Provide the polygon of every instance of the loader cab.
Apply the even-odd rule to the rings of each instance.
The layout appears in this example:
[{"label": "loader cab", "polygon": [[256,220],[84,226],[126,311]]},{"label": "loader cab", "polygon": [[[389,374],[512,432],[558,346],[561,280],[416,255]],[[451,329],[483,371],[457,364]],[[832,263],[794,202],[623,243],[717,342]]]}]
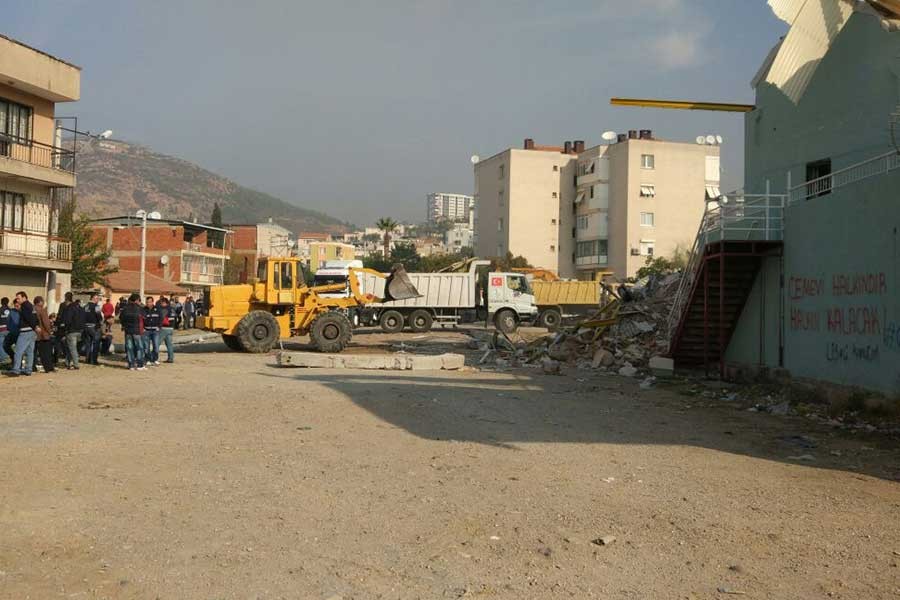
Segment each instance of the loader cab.
[{"label": "loader cab", "polygon": [[257,277],[259,283],[264,283],[264,303],[272,305],[290,305],[299,303],[297,290],[306,286],[304,271],[298,260],[287,258],[269,258],[260,260],[258,264]]}]

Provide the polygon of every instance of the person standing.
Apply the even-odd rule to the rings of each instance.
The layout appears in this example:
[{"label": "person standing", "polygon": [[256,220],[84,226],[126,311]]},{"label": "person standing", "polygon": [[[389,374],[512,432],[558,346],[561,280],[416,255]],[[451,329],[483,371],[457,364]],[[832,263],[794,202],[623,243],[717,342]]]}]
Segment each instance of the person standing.
[{"label": "person standing", "polygon": [[123,309],[127,306],[129,302],[124,295],[120,297],[115,307],[114,315],[118,317]]},{"label": "person standing", "polygon": [[12,359],[11,358],[4,349],[6,337],[8,333],[8,321],[11,310],[9,306],[9,297],[3,297],[0,301],[0,364]]},{"label": "person standing", "polygon": [[167,363],[174,363],[174,349],[173,342],[175,313],[173,308],[165,297],[161,297],[157,306],[160,313],[160,325],[159,348],[161,349],[163,342],[166,346],[167,356]]},{"label": "person standing", "polygon": [[171,307],[173,311],[174,315],[174,321],[172,324],[174,329],[181,329],[182,325],[183,309],[183,305],[181,301],[176,297],[175,297],[171,303]]},{"label": "person standing", "polygon": [[115,306],[111,303],[111,299],[107,296],[103,305],[102,304],[101,312],[103,320],[111,319],[115,316],[116,312]]},{"label": "person standing", "polygon": [[193,328],[194,324],[195,312],[196,307],[192,296],[188,295],[183,306],[184,320],[184,329],[188,329]]},{"label": "person standing", "polygon": [[20,327],[19,299],[14,296],[13,305],[9,311],[7,323],[7,334],[3,344],[4,351],[12,361],[14,353],[14,345],[18,336],[19,327]]},{"label": "person standing", "polygon": [[127,304],[120,310],[119,319],[125,334],[125,346],[128,365],[129,370],[145,371],[144,360],[143,341],[142,337],[143,331],[143,310],[140,304],[140,295],[132,294],[129,298]]},{"label": "person standing", "polygon": [[34,299],[34,308],[38,327],[36,330],[36,348],[39,359],[45,373],[51,373],[55,371],[53,356],[52,339],[53,324],[51,319],[47,312],[43,297],[37,296]]},{"label": "person standing", "polygon": [[66,362],[67,369],[72,370],[79,370],[79,358],[78,345],[83,333],[85,322],[85,313],[78,303],[73,301],[71,292],[67,292],[65,296],[66,305],[61,315],[62,323],[65,330],[65,336],[67,349]]},{"label": "person standing", "polygon": [[16,298],[19,302],[20,321],[17,339],[15,343],[15,350],[12,369],[4,374],[14,377],[21,375],[31,376],[32,372],[36,335],[37,321],[33,306],[28,300],[27,292],[21,291],[16,294]]},{"label": "person standing", "polygon": [[98,359],[100,348],[102,318],[101,307],[99,303],[99,295],[92,294],[89,302],[84,309],[84,315],[85,319],[83,335],[85,359],[87,364],[98,365]]},{"label": "person standing", "polygon": [[159,309],[155,304],[153,297],[148,296],[143,310],[144,324],[144,342],[146,365],[159,365],[159,339],[161,316]]}]

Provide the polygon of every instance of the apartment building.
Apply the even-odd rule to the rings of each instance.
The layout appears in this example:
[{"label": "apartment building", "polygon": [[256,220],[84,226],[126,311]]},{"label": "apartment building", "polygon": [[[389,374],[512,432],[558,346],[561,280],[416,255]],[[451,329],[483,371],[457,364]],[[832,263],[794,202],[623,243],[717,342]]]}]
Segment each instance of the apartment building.
[{"label": "apartment building", "polygon": [[58,217],[61,204],[68,199],[76,183],[74,151],[63,148],[60,124],[55,115],[57,103],[77,101],[80,97],[80,68],[4,36],[0,36],[0,296],[10,296],[22,289],[31,296],[42,295],[53,308],[71,285],[71,247],[69,242],[58,238]]},{"label": "apartment building", "polygon": [[523,149],[508,149],[475,164],[475,211],[474,224],[476,257],[504,256],[508,252],[523,256],[534,266],[552,270],[564,277],[575,277],[575,272],[572,256],[575,248],[575,240],[571,233],[575,225],[574,210],[577,152],[583,149],[583,142],[567,142],[562,146],[540,146],[527,138]]},{"label": "apartment building", "polygon": [[269,219],[268,222],[253,224],[230,224],[226,227],[233,232],[232,240],[231,260],[236,261],[236,265],[239,281],[246,282],[256,274],[257,263],[259,259],[267,257],[278,257],[291,256],[296,250],[297,243],[292,239],[293,235],[291,231]]},{"label": "apartment building", "polygon": [[474,232],[472,226],[468,223],[455,223],[452,228],[446,231],[444,238],[444,243],[448,252],[454,253],[459,252],[465,247],[473,248]]},{"label": "apartment building", "polygon": [[104,243],[111,252],[110,264],[119,267],[120,279],[127,276],[133,278],[142,271],[196,294],[202,294],[208,287],[224,283],[225,261],[229,259],[233,245],[232,230],[178,220],[148,219],[146,225],[145,261],[141,264],[142,220],[136,217],[124,216],[99,219],[92,221],[93,235]]},{"label": "apartment building", "polygon": [[426,222],[433,223],[443,220],[448,220],[456,222],[469,222],[470,214],[474,208],[474,197],[462,194],[442,193],[431,193],[426,196]]},{"label": "apartment building", "polygon": [[356,249],[353,245],[340,242],[314,242],[309,244],[309,250],[307,266],[310,273],[314,273],[328,261],[337,260],[354,260],[356,257]]},{"label": "apartment building", "polygon": [[689,248],[696,234],[707,200],[719,196],[719,146],[656,140],[648,129],[621,134],[615,143],[585,149],[583,141],[566,142],[560,147],[536,145],[532,139],[525,139],[524,149],[509,149],[475,165],[476,204],[475,245],[478,256],[501,256],[508,252],[525,257],[533,266],[556,271],[562,278],[592,279],[608,271],[619,277],[631,277],[653,255],[669,255],[680,245]]}]

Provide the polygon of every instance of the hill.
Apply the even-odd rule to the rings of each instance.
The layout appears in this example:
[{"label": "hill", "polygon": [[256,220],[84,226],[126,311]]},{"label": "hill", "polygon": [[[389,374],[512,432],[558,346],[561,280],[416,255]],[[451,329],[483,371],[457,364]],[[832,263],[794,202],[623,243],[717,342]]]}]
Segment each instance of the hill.
[{"label": "hill", "polygon": [[165,218],[187,219],[193,215],[195,221],[206,222],[210,217],[215,203],[219,203],[225,223],[253,223],[266,221],[271,217],[277,223],[295,232],[317,232],[342,233],[349,230],[349,225],[323,213],[291,205],[276,197],[241,186],[230,180],[184,160],[154,152],[146,147],[117,140],[90,140],[79,143],[77,159],[77,193],[79,210],[96,217],[104,217],[131,214],[141,208],[160,211]]}]

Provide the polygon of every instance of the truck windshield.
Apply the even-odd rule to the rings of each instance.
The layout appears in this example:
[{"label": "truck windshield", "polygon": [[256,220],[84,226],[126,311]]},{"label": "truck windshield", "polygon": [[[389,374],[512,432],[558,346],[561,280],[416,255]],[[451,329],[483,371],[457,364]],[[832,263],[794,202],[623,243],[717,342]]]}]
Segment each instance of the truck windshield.
[{"label": "truck windshield", "polygon": [[314,286],[321,286],[339,284],[347,284],[347,276],[339,275],[314,275]]},{"label": "truck windshield", "polygon": [[526,277],[522,275],[509,275],[507,279],[507,284],[510,289],[524,294],[533,294],[528,281]]}]

